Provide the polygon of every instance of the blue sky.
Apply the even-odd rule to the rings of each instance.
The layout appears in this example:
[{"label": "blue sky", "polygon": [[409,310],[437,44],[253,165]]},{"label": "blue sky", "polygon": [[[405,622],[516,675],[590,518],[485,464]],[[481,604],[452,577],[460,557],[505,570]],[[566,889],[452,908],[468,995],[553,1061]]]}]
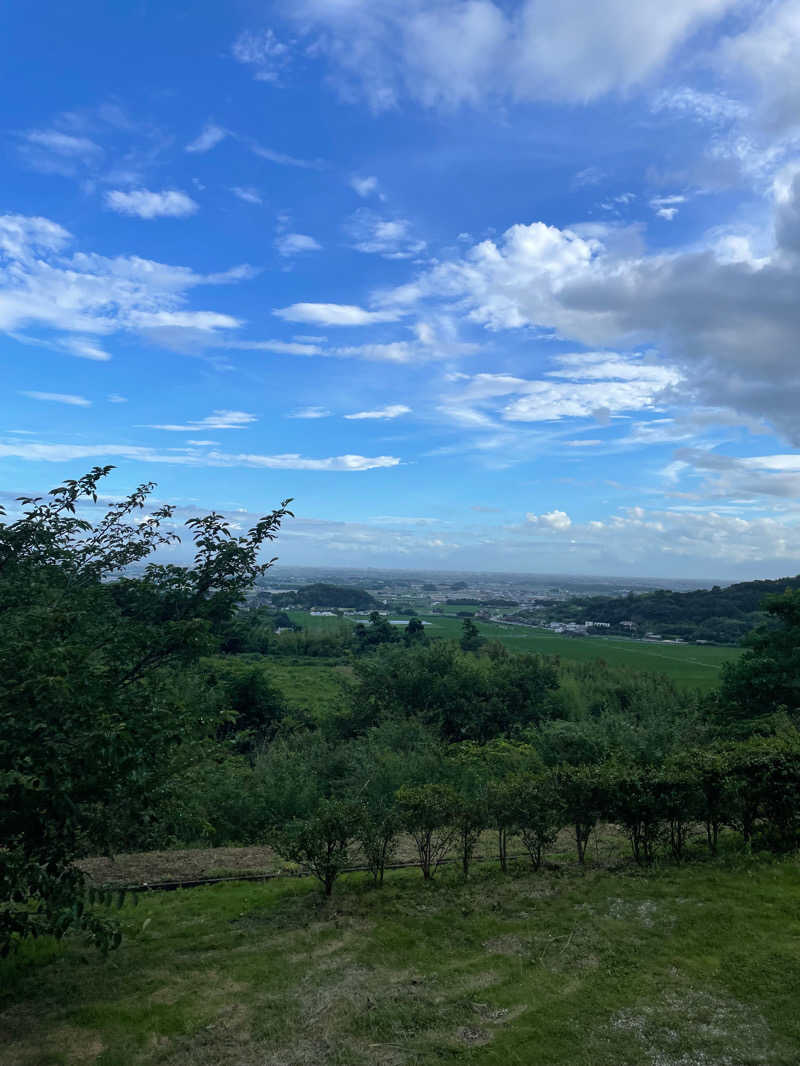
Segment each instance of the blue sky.
[{"label": "blue sky", "polygon": [[6,6],[0,18],[4,78],[0,220],[0,488],[6,496],[42,491],[99,463],[116,465],[107,491],[118,495],[149,479],[184,515],[215,507],[240,526],[292,495],[297,515],[279,539],[284,563],[737,578],[795,573],[800,567],[800,1],[593,0],[296,0],[290,3],[84,3]]}]

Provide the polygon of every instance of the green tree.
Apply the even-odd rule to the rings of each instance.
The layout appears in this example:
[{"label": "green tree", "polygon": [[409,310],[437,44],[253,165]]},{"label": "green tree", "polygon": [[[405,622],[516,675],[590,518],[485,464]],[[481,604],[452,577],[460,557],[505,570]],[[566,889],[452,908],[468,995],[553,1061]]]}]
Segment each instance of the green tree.
[{"label": "green tree", "polygon": [[350,864],[350,847],[358,832],[359,810],[351,803],[334,799],[323,799],[313,811],[304,818],[294,819],[284,827],[272,831],[270,838],[273,845],[282,857],[302,865],[320,881],[326,896],[330,896],[337,877]]},{"label": "green tree", "polygon": [[554,842],[565,821],[564,807],[552,773],[542,772],[537,774],[517,776],[508,780],[508,784],[512,797],[514,823],[535,871],[541,867],[544,850]]},{"label": "green tree", "polygon": [[755,732],[771,731],[779,718],[788,716],[795,725],[800,725],[800,589],[788,589],[783,594],[769,597],[763,602],[772,622],[754,631],[746,640],[747,650],[737,661],[725,664],[716,712],[722,737],[745,736]]},{"label": "green tree", "polygon": [[260,520],[245,536],[234,537],[223,518],[215,513],[187,520],[196,550],[192,566],[149,564],[141,577],[122,576],[160,546],[179,539],[172,525],[173,507],[163,506],[140,518],[153,484],[145,484],[93,522],[89,517],[98,501],[98,484],[113,468],[104,466],[52,490],[46,498],[20,498],[21,516],[0,526],[0,841],[0,949],[7,951],[27,935],[81,928],[106,945],[114,937],[84,905],[84,886],[71,863],[88,846],[110,852],[154,820],[172,781],[202,756],[219,723],[219,712],[196,679],[197,658],[214,650],[217,635],[255,579],[271,563],[258,561],[263,545],[275,538],[289,501]]},{"label": "green tree", "polygon": [[464,618],[462,625],[462,634],[460,640],[461,651],[474,653],[479,651],[484,642],[479,630],[471,618]]},{"label": "green tree", "polygon": [[456,838],[456,815],[458,804],[458,795],[452,787],[444,784],[429,784],[415,787],[404,786],[397,792],[397,803],[402,825],[413,838],[417,848],[420,866],[424,880],[431,880]]}]

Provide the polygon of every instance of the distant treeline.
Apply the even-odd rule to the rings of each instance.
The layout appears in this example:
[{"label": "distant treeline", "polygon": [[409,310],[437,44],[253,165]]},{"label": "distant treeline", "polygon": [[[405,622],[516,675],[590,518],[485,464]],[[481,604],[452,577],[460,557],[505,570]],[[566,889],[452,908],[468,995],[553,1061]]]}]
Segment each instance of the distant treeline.
[{"label": "distant treeline", "polygon": [[285,607],[295,604],[306,607],[346,608],[360,610],[367,610],[379,605],[377,600],[365,590],[326,583],[314,583],[301,587],[292,592],[274,594],[271,600],[276,607]]},{"label": "distant treeline", "polygon": [[601,596],[579,597],[547,606],[546,613],[550,620],[569,622],[597,621],[620,627],[622,622],[632,622],[641,633],[653,631],[664,637],[736,644],[751,630],[765,621],[767,616],[762,609],[764,597],[791,589],[800,589],[800,576],[788,578],[737,583],[723,588],[718,586],[686,592],[662,590],[622,597]]}]

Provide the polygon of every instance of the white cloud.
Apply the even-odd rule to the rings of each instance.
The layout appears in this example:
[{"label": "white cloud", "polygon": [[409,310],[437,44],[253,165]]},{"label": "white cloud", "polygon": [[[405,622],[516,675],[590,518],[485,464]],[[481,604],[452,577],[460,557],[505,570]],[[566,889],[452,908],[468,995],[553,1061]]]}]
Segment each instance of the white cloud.
[{"label": "white cloud", "polygon": [[29,398],[40,401],[53,402],[73,406],[87,407],[91,406],[91,401],[79,395],[34,391],[22,391],[21,394]]},{"label": "white cloud", "polygon": [[[169,344],[209,343],[219,331],[238,328],[240,320],[216,312],[184,310],[188,292],[199,285],[229,284],[254,275],[252,269],[246,266],[203,276],[186,267],[165,264],[135,256],[108,257],[79,251],[69,256],[62,253],[72,236],[64,229],[47,219],[0,215],[0,331],[8,332],[24,343],[52,347],[86,359],[101,361],[111,358],[96,338],[122,330],[146,332],[150,338]],[[49,331],[43,338],[19,333],[20,328],[39,327]]]},{"label": "white cloud", "polygon": [[559,532],[565,531],[571,527],[572,522],[568,514],[560,510],[553,510],[553,511],[539,515],[532,513],[527,513],[526,518],[527,522],[533,525],[538,525]]},{"label": "white cloud", "polygon": [[289,64],[291,58],[289,46],[279,40],[272,29],[268,28],[258,33],[247,31],[242,32],[233,44],[231,51],[234,58],[240,63],[253,67],[256,80],[274,83],[279,81],[280,74]]},{"label": "white cloud", "polygon": [[444,398],[441,410],[463,424],[495,426],[496,422],[487,412],[507,422],[537,422],[556,421],[566,418],[596,418],[604,422],[609,414],[652,409],[664,390],[679,383],[680,375],[672,368],[650,362],[639,356],[624,356],[609,352],[567,353],[552,360],[554,368],[538,379],[525,379],[509,375],[482,373],[459,381],[460,389]]},{"label": "white cloud", "polygon": [[655,197],[650,200],[650,206],[655,211],[656,215],[668,221],[672,221],[679,211],[679,205],[686,203],[686,196],[676,194],[665,196]]},{"label": "white cloud", "polygon": [[426,242],[413,237],[411,231],[411,223],[405,219],[385,219],[366,208],[360,208],[353,214],[346,227],[349,236],[353,242],[353,247],[365,253],[376,254],[388,259],[401,259],[412,258],[420,254],[426,248]]},{"label": "white cloud", "polygon": [[[420,310],[427,306],[463,315],[493,331],[524,329],[593,347],[653,348],[650,365],[663,367],[665,385],[689,404],[731,409],[748,419],[767,419],[795,443],[800,443],[796,411],[800,408],[800,376],[796,356],[796,339],[800,330],[800,306],[795,295],[800,284],[800,178],[789,176],[777,187],[773,209],[774,231],[762,226],[760,255],[754,257],[748,240],[736,242],[737,256],[731,254],[733,232],[721,243],[715,233],[688,249],[648,254],[642,247],[617,245],[596,226],[591,235],[535,223],[510,227],[501,237],[472,246],[463,256],[439,263],[407,284],[378,294],[378,306]],[[654,403],[660,381],[652,379],[635,388],[624,382],[611,384],[607,404],[617,402],[622,410],[639,402]],[[576,392],[577,406],[602,401],[599,390],[581,386]],[[544,407],[533,398],[507,411],[509,415]]]},{"label": "white cloud", "polygon": [[682,87],[662,90],[656,96],[653,102],[653,110],[657,112],[672,111],[682,115],[689,115],[698,121],[713,124],[730,122],[732,120],[744,120],[748,115],[749,109],[739,101],[720,93],[712,93],[699,91],[691,87]]},{"label": "white cloud", "polygon": [[127,397],[121,395],[117,393],[112,393],[107,396],[107,401],[113,404],[120,404],[128,402]]},{"label": "white cloud", "polygon": [[211,451],[205,453],[194,450],[169,450],[163,453],[149,447],[123,444],[100,444],[82,445],[41,443],[26,441],[0,441],[0,458],[10,457],[43,462],[71,462],[84,459],[117,457],[141,462],[170,464],[197,467],[241,468],[333,472],[355,472],[394,467],[402,463],[399,458],[391,456],[367,457],[355,454],[348,454],[319,458],[306,457],[296,453],[269,455],[244,453],[240,454]]},{"label": "white cloud", "polygon": [[351,414],[345,415],[344,418],[350,420],[390,420],[411,412],[411,408],[405,405],[399,404],[392,404],[379,409],[359,412]]},{"label": "white cloud", "polygon": [[349,99],[362,94],[374,111],[385,111],[409,99],[427,107],[483,106],[493,99],[554,99],[580,102],[642,84],[662,68],[669,56],[697,30],[735,6],[735,0],[676,0],[666,6],[658,0],[642,0],[634,6],[621,0],[598,0],[588,7],[584,0],[567,0],[554,6],[549,0],[518,0],[510,4],[483,0],[299,0],[290,9],[300,28],[313,35],[316,50],[329,58],[339,90]]},{"label": "white cloud", "polygon": [[107,206],[119,213],[148,220],[163,217],[186,217],[193,214],[199,209],[199,205],[186,194],[178,190],[166,190],[155,192],[142,188],[129,191],[113,190],[107,192],[105,198]]},{"label": "white cloud", "polygon": [[321,419],[328,417],[333,413],[330,410],[322,406],[308,406],[296,409],[285,417],[292,419],[311,420]]},{"label": "white cloud", "polygon": [[320,160],[309,160],[297,157],[266,147],[251,139],[247,139],[246,143],[252,153],[259,157],[278,165],[295,167],[303,169],[321,170],[326,165]]},{"label": "white cloud", "polygon": [[395,321],[401,316],[402,312],[398,310],[369,311],[357,306],[351,305],[320,303],[296,303],[287,307],[274,310],[273,314],[287,321],[309,323],[328,326],[356,326]]},{"label": "white cloud", "polygon": [[360,197],[365,198],[379,193],[379,184],[378,179],[374,176],[368,176],[362,177],[355,175],[350,179],[349,184]]},{"label": "white cloud", "polygon": [[228,131],[222,127],[215,124],[207,124],[198,137],[187,145],[185,151],[192,153],[205,153],[212,149],[228,136]]},{"label": "white cloud", "polygon": [[755,88],[760,123],[773,131],[782,132],[800,125],[800,0],[774,0],[756,8],[757,17],[738,33],[724,39],[718,49],[716,59],[718,66],[736,83],[745,82],[748,88]]},{"label": "white cloud", "polygon": [[88,137],[55,129],[33,129],[22,134],[20,150],[23,159],[31,168],[47,174],[56,174],[67,177],[73,177],[97,165],[103,160],[104,152],[102,148]]},{"label": "white cloud", "polygon": [[279,354],[285,354],[305,356],[324,354],[323,350],[316,344],[296,341],[288,342],[268,340],[264,341],[255,341],[228,341],[223,345],[227,348],[256,351],[267,351]]},{"label": "white cloud", "polygon": [[243,187],[235,186],[231,188],[231,192],[244,202],[257,205],[261,205],[263,201],[261,196],[257,190],[251,187]]},{"label": "white cloud", "polygon": [[150,425],[146,427],[174,432],[193,432],[204,429],[226,430],[231,429],[242,429],[257,421],[256,415],[245,412],[221,409],[217,410],[205,418],[197,420],[190,420],[184,424],[172,424]]},{"label": "white cloud", "polygon": [[275,241],[275,246],[281,256],[288,257],[309,252],[321,250],[322,246],[316,239],[308,235],[296,233],[286,233],[277,237]]}]

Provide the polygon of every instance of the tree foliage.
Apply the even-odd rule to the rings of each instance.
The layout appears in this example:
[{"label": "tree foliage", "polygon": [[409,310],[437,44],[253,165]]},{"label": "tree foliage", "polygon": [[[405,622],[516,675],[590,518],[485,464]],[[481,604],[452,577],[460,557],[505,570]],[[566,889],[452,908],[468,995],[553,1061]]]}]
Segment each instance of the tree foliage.
[{"label": "tree foliage", "polygon": [[70,863],[87,847],[110,852],[146,829],[173,780],[195,762],[220,723],[219,711],[189,667],[215,647],[216,635],[255,578],[271,564],[258,561],[263,545],[275,538],[289,501],[257,522],[248,533],[235,538],[222,516],[214,513],[186,521],[195,546],[192,566],[150,563],[139,577],[128,576],[128,568],[178,540],[169,504],[142,515],[153,485],[144,484],[92,522],[99,484],[112,468],[104,466],[52,490],[45,498],[20,498],[21,516],[0,526],[0,837],[1,947],[7,949],[27,934],[81,927],[103,943],[111,943],[84,908],[81,882]]}]

